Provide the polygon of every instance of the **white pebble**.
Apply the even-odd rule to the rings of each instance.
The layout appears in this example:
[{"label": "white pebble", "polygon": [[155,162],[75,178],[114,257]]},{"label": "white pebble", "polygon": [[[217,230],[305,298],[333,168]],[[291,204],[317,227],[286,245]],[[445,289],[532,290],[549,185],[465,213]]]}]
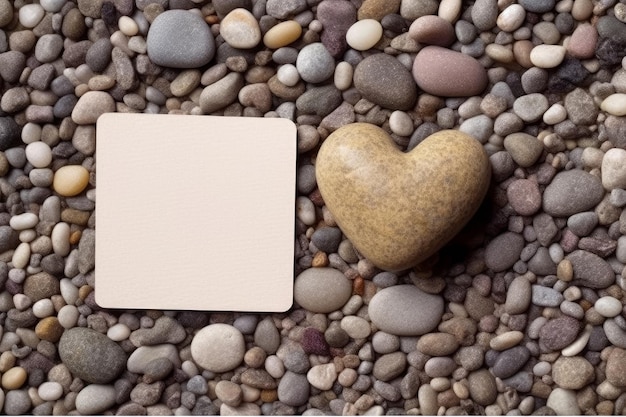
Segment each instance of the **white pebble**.
[{"label": "white pebble", "polygon": [[67,0],[40,0],[40,4],[44,9],[45,11],[53,13],[59,12],[63,7],[66,4]]},{"label": "white pebble", "polygon": [[368,50],[378,43],[382,37],[383,31],[382,25],[376,19],[364,19],[356,22],[349,28],[346,34],[346,40],[349,46],[355,50],[362,51]]},{"label": "white pebble", "polygon": [[29,263],[31,251],[29,243],[20,243],[13,253],[12,259],[13,267],[17,269],[24,269]]},{"label": "white pebble", "polygon": [[66,278],[62,278],[60,281],[60,291],[63,298],[67,305],[74,305],[78,299],[79,295],[79,291],[77,287],[72,283],[70,279]]},{"label": "white pebble", "polygon": [[181,368],[185,374],[189,376],[190,378],[194,376],[199,375],[200,373],[197,367],[193,361],[187,360],[182,363]]},{"label": "white pebble", "polygon": [[19,238],[20,242],[30,243],[31,242],[37,237],[37,233],[35,230],[31,229],[26,229],[19,232]]},{"label": "white pebble", "polygon": [[13,296],[13,302],[17,310],[22,311],[31,306],[32,302],[30,298],[24,294],[18,293]]},{"label": "white pebble", "polygon": [[555,103],[544,113],[543,118],[544,123],[550,125],[554,125],[559,123],[563,121],[567,118],[567,112],[564,106],[558,103]]},{"label": "white pebble", "polygon": [[357,339],[361,339],[365,338],[369,336],[371,332],[371,327],[368,321],[360,317],[356,316],[347,316],[342,319],[340,323],[340,327],[352,338]]},{"label": "white pebble", "polygon": [[26,159],[36,168],[45,168],[51,163],[52,159],[52,152],[50,147],[46,143],[39,141],[28,144],[25,149]]},{"label": "white pebble", "polygon": [[601,168],[602,184],[606,190],[611,190],[616,188],[625,189],[626,187],[626,150],[618,148],[610,148],[603,156]]},{"label": "white pebble", "polygon": [[29,4],[21,7],[19,11],[19,22],[26,28],[30,29],[35,27],[43,19],[45,12],[44,8],[39,4]]},{"label": "white pebble", "polygon": [[290,87],[295,86],[300,80],[300,76],[298,71],[296,67],[292,64],[284,64],[278,68],[277,75],[278,80],[283,84]]},{"label": "white pebble", "polygon": [[579,354],[584,349],[588,342],[591,334],[592,327],[588,325],[584,332],[579,336],[568,346],[564,348],[561,352],[562,356],[569,357],[575,356]]},{"label": "white pebble", "polygon": [[29,144],[40,140],[42,132],[42,128],[40,125],[30,122],[26,123],[22,129],[21,136],[22,140],[25,144]]},{"label": "white pebble", "polygon": [[73,328],[76,324],[78,320],[80,314],[77,308],[73,305],[64,305],[59,311],[57,315],[58,320],[62,327],[66,329]]},{"label": "white pebble", "polygon": [[521,5],[517,4],[512,4],[504,9],[500,14],[497,19],[496,25],[503,31],[508,32],[512,32],[519,28],[523,23],[525,19],[526,15],[525,9]]},{"label": "white pebble", "polygon": [[116,401],[116,389],[111,385],[91,384],[84,387],[77,395],[75,401],[76,409],[80,414],[87,415],[99,414],[115,405]]},{"label": "white pebble", "polygon": [[266,358],[265,363],[265,368],[270,375],[274,378],[279,379],[284,375],[285,371],[284,364],[282,360],[278,356],[274,355],[271,355]]},{"label": "white pebble", "polygon": [[549,253],[550,257],[555,264],[558,264],[564,257],[564,251],[562,247],[557,243],[554,243],[550,245],[549,249]]},{"label": "white pebble", "polygon": [[32,310],[34,315],[38,318],[43,318],[48,317],[53,315],[55,311],[54,306],[51,300],[47,298],[39,300],[33,304]]},{"label": "white pebble", "polygon": [[459,16],[462,6],[462,0],[441,0],[439,4],[438,12],[438,16],[454,24]]},{"label": "white pebble", "polygon": [[38,387],[38,394],[41,399],[45,401],[55,401],[62,397],[64,391],[63,387],[59,382],[53,381],[47,381],[43,383]]},{"label": "white pebble", "polygon": [[409,115],[405,111],[397,110],[392,112],[389,118],[389,126],[392,132],[400,136],[410,136],[413,132],[413,121]]},{"label": "white pebble", "polygon": [[530,53],[530,60],[532,64],[540,68],[554,68],[561,64],[565,56],[566,48],[561,45],[550,45],[542,44],[534,47]]},{"label": "white pebble", "polygon": [[109,328],[107,332],[107,336],[112,340],[118,342],[127,339],[130,335],[131,331],[128,326],[122,323],[117,323]]},{"label": "white pebble", "polygon": [[328,390],[332,388],[333,384],[337,378],[337,372],[334,363],[330,363],[328,364],[323,364],[314,366],[308,371],[307,375],[307,379],[311,385],[318,389],[323,391]]},{"label": "white pebble", "polygon": [[545,361],[541,361],[536,364],[533,368],[533,374],[537,376],[541,377],[550,373],[551,371],[551,365],[550,363]]},{"label": "white pebble", "polygon": [[623,310],[623,306],[621,302],[615,298],[610,296],[605,296],[600,298],[595,302],[594,307],[597,312],[603,316],[609,318],[614,317],[620,314]]},{"label": "white pebble", "polygon": [[9,224],[14,230],[19,231],[34,228],[37,224],[39,219],[37,215],[33,213],[23,213],[18,215],[14,216],[10,219]]},{"label": "white pebble", "polygon": [[139,28],[137,24],[131,17],[125,16],[121,16],[118,22],[118,26],[121,32],[130,37],[135,35],[139,32]]},{"label": "white pebble", "polygon": [[311,200],[304,196],[299,196],[296,200],[296,214],[299,220],[303,222],[305,225],[310,226],[314,224],[316,220],[315,207]]},{"label": "white pebble", "polygon": [[341,91],[347,90],[352,85],[353,73],[353,69],[352,65],[347,62],[343,61],[338,63],[335,69],[334,78],[334,83],[336,88]]},{"label": "white pebble", "polygon": [[626,116],[626,93],[616,93],[610,95],[603,100],[600,106],[602,110],[612,115],[617,116]]},{"label": "white pebble", "polygon": [[51,233],[51,240],[52,246],[54,253],[60,256],[67,256],[69,253],[71,248],[70,241],[70,225],[64,222],[58,222],[54,227]]}]

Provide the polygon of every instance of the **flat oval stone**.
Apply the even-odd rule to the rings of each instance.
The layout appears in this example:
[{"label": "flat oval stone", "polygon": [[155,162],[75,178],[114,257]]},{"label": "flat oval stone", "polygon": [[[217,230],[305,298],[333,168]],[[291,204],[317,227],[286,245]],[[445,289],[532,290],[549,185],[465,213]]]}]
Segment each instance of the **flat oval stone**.
[{"label": "flat oval stone", "polygon": [[443,47],[449,47],[456,39],[453,25],[448,21],[438,16],[430,15],[421,16],[412,23],[409,29],[409,35],[416,41],[422,44],[442,46]]},{"label": "flat oval stone", "polygon": [[277,49],[288,45],[298,39],[302,33],[302,28],[299,23],[293,20],[285,21],[278,24],[269,29],[265,34],[263,38],[263,42],[268,48]]},{"label": "flat oval stone", "polygon": [[409,153],[401,152],[386,132],[377,126],[365,123],[354,123],[338,129],[326,139],[319,151],[316,163],[317,182],[325,203],[343,232],[364,256],[381,269],[397,271],[412,267],[435,253],[459,232],[476,211],[487,191],[491,174],[488,159],[480,143],[470,136],[458,131],[446,130],[431,135]]},{"label": "flat oval stone", "polygon": [[261,31],[258,23],[255,17],[248,10],[241,8],[237,8],[228,13],[222,20],[220,24],[220,33],[226,42],[231,46],[235,48],[246,49],[254,48],[261,40]]},{"label": "flat oval stone", "polygon": [[58,169],[54,174],[53,185],[54,190],[60,195],[68,197],[74,196],[79,194],[87,187],[89,180],[89,171],[80,165],[67,165]]},{"label": "flat oval stone", "polygon": [[437,327],[443,313],[443,299],[438,296],[426,293],[412,285],[398,285],[379,290],[370,301],[368,310],[371,321],[381,330],[394,335],[403,336],[415,336],[427,333]]},{"label": "flat oval stone", "polygon": [[[374,54],[364,59],[356,66],[353,77],[354,86],[366,99],[385,108],[395,110],[407,110],[412,109],[417,99],[417,92],[415,87],[415,83],[409,72],[395,57],[385,54]],[[385,82],[392,79],[394,83]]]},{"label": "flat oval stone", "polygon": [[610,95],[603,100],[600,106],[601,109],[606,112],[615,116],[626,116],[626,93],[616,93]]},{"label": "flat oval stone", "polygon": [[230,325],[222,323],[215,323],[207,326],[200,330],[194,337],[191,343],[191,355],[195,362],[201,367],[210,371],[220,373],[229,371],[235,368],[242,362],[245,352],[245,342],[242,333],[234,327]]},{"label": "flat oval stone", "polygon": [[294,297],[296,302],[301,306],[310,311],[318,313],[328,313],[339,309],[345,305],[352,293],[352,286],[350,281],[338,270],[331,268],[309,268],[298,275],[295,280],[294,285]]},{"label": "flat oval stone", "polygon": [[349,28],[346,34],[346,40],[349,46],[355,50],[364,51],[369,49],[376,45],[382,36],[383,32],[383,29],[381,25],[377,20],[371,19],[364,19],[356,22]]},{"label": "flat oval stone", "polygon": [[577,170],[564,171],[557,174],[549,185],[545,189],[543,197],[543,208],[546,213],[556,217],[566,217],[571,215],[589,210],[601,201],[604,194],[604,189],[600,179],[595,176],[590,174],[585,171]]},{"label": "flat oval stone", "polygon": [[175,68],[193,68],[200,67],[208,63],[215,54],[215,42],[209,27],[201,17],[194,13],[184,10],[168,10],[158,15],[151,25],[147,37],[147,52],[150,59],[157,65]]},{"label": "flat oval stone", "polygon": [[488,84],[487,72],[479,61],[468,55],[437,46],[427,46],[419,51],[414,61],[413,68],[413,76],[419,87],[426,92],[435,95],[447,97],[466,97],[481,94]]}]

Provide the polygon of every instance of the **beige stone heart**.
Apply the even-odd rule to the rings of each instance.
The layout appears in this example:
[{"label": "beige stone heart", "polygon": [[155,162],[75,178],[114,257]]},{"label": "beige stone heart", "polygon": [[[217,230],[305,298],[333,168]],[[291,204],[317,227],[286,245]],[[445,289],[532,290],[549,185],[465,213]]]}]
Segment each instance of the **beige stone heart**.
[{"label": "beige stone heart", "polygon": [[377,126],[365,123],[354,123],[336,130],[325,140],[318,153],[316,161],[317,182],[324,201],[340,228],[362,255],[379,268],[391,271],[400,271],[414,266],[431,256],[457,234],[476,212],[488,190],[491,172],[488,158],[481,144],[471,136],[455,130],[444,130],[431,135],[408,153],[401,152],[388,134]]}]

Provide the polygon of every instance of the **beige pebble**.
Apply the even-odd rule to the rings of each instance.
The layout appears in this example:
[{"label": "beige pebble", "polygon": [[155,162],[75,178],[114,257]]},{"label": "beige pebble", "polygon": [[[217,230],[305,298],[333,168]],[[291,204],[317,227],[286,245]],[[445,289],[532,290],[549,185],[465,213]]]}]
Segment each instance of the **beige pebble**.
[{"label": "beige pebble", "polygon": [[261,40],[261,33],[260,28],[256,19],[249,11],[243,8],[236,8],[227,14],[220,23],[220,33],[226,42],[231,46],[235,48],[244,49],[254,48]]},{"label": "beige pebble", "polygon": [[95,123],[99,116],[105,113],[115,111],[115,101],[111,95],[103,91],[87,91],[79,99],[72,112],[71,117],[74,122],[78,124],[91,124]]},{"label": "beige pebble", "polygon": [[263,42],[268,48],[277,49],[290,44],[299,38],[302,33],[302,28],[299,23],[293,20],[285,21],[278,24],[267,31],[263,38]]},{"label": "beige pebble", "polygon": [[452,23],[456,21],[460,14],[462,6],[462,0],[441,0],[439,4],[438,12],[438,16]]},{"label": "beige pebble", "polygon": [[371,19],[364,19],[356,22],[349,28],[346,34],[346,41],[351,48],[360,51],[364,51],[372,48],[381,38],[383,33],[383,29],[381,25],[377,20]]},{"label": "beige pebble", "polygon": [[502,30],[506,32],[513,32],[521,26],[524,22],[526,16],[526,12],[522,5],[516,4],[512,4],[505,8],[499,15],[497,19],[497,26]]},{"label": "beige pebble", "polygon": [[80,165],[69,165],[59,168],[55,173],[53,183],[54,190],[60,195],[68,197],[74,196],[79,194],[87,187],[89,180],[89,171]]},{"label": "beige pebble", "polygon": [[508,331],[493,338],[490,342],[490,347],[494,350],[498,351],[502,351],[510,348],[517,345],[523,338],[524,334],[519,331]]},{"label": "beige pebble", "polygon": [[28,375],[25,369],[21,367],[13,367],[5,372],[2,376],[1,383],[3,388],[8,390],[12,390],[19,389],[26,381]]},{"label": "beige pebble", "polygon": [[512,63],[515,59],[514,54],[511,48],[504,45],[498,45],[500,44],[490,44],[485,48],[485,52],[487,56],[496,61],[504,63]]},{"label": "beige pebble", "polygon": [[335,69],[334,77],[334,81],[335,87],[341,91],[347,90],[352,85],[352,81],[354,69],[348,62],[343,61],[338,63]]},{"label": "beige pebble", "polygon": [[20,269],[24,269],[28,265],[30,258],[31,251],[29,243],[21,242],[15,250],[12,257],[13,268]]},{"label": "beige pebble", "polygon": [[567,112],[563,105],[559,103],[555,103],[544,113],[543,118],[544,123],[551,125],[555,125],[563,121],[567,118]]},{"label": "beige pebble", "polygon": [[121,16],[118,21],[118,26],[120,30],[124,35],[129,36],[135,36],[139,32],[139,28],[137,24],[131,17],[127,16]]},{"label": "beige pebble", "polygon": [[601,110],[615,116],[626,116],[626,93],[616,93],[610,95],[603,100],[600,106]]},{"label": "beige pebble", "polygon": [[540,68],[554,68],[561,64],[565,56],[566,48],[560,45],[548,45],[542,44],[534,47],[530,53],[530,61],[536,66]]}]

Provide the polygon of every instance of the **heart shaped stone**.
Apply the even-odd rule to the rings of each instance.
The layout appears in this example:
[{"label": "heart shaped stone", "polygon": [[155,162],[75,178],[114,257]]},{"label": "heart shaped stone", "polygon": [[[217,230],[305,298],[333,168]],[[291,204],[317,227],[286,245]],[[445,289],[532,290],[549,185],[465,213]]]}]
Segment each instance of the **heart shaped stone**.
[{"label": "heart shaped stone", "polygon": [[401,152],[388,134],[377,126],[365,123],[354,123],[336,130],[323,142],[316,160],[316,175],[319,188],[325,203],[343,232],[364,257],[383,270],[398,271],[415,266],[435,253],[459,232],[475,213],[482,201],[489,186],[491,172],[488,158],[481,144],[471,136],[455,130],[444,130],[431,135],[408,153]]}]

